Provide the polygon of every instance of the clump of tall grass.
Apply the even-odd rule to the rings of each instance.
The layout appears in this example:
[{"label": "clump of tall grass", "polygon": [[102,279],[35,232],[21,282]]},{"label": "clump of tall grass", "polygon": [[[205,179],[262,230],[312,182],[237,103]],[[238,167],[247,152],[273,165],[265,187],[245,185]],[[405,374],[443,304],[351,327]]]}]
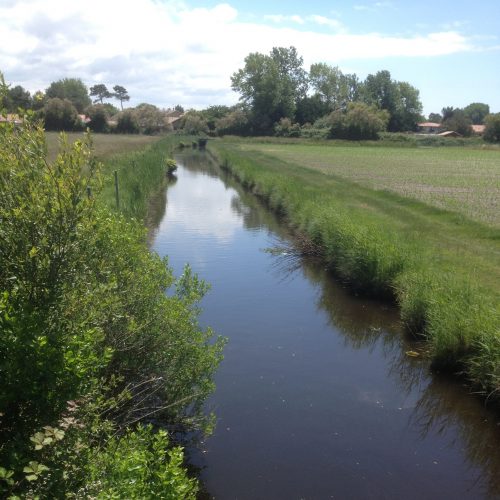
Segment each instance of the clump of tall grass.
[{"label": "clump of tall grass", "polygon": [[150,145],[143,150],[122,155],[116,155],[104,162],[104,183],[101,197],[106,204],[111,207],[116,207],[116,199],[114,179],[114,172],[117,171],[119,196],[119,209],[127,216],[142,219],[146,216],[151,196],[161,188],[171,167],[171,155],[176,143],[180,140],[178,136],[168,136]]},{"label": "clump of tall grass", "polygon": [[393,227],[391,220],[365,206],[365,193],[347,181],[327,182],[327,177],[322,174],[294,166],[265,155],[256,156],[254,152],[235,151],[231,146],[213,145],[222,164],[245,185],[268,202],[271,208],[283,214],[289,223],[310,239],[320,250],[327,265],[358,291],[393,299],[400,307],[402,321],[411,333],[427,338],[433,366],[442,369],[450,369],[466,376],[472,384],[483,393],[498,396],[500,391],[500,316],[495,294],[481,286],[467,273],[423,242],[417,234]]}]

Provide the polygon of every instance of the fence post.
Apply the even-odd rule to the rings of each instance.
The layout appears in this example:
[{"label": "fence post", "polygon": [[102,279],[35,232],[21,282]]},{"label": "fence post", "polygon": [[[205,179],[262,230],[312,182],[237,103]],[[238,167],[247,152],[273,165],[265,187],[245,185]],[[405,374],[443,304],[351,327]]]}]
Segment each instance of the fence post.
[{"label": "fence post", "polygon": [[118,178],[118,174],[117,170],[114,171],[115,186],[115,190],[116,206],[118,210],[119,208],[119,191]]}]

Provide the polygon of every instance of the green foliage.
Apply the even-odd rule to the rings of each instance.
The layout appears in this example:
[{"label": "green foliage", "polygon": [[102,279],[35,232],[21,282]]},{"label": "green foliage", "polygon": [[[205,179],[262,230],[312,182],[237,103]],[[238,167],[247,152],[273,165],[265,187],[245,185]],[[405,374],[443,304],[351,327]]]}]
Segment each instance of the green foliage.
[{"label": "green foliage", "polygon": [[330,137],[335,138],[354,140],[361,140],[378,139],[378,134],[386,129],[389,116],[388,111],[377,109],[376,107],[357,102],[349,104],[345,113],[338,111],[332,113],[328,119],[330,127]]},{"label": "green foliage", "polygon": [[136,117],[135,113],[131,110],[126,110],[119,115],[116,128],[116,132],[126,134],[136,134],[140,132],[139,124]]},{"label": "green foliage", "polygon": [[86,113],[90,119],[88,126],[93,132],[97,132],[102,133],[108,131],[107,112],[102,104],[96,104],[86,109]]},{"label": "green foliage", "polygon": [[483,124],[485,117],[490,114],[490,110],[489,105],[482,103],[471,103],[463,109],[466,116],[471,120],[472,124]]},{"label": "green foliage", "polygon": [[[193,494],[194,486],[179,469],[182,457],[179,449],[165,453],[166,436],[145,429],[127,434],[126,429],[154,417],[165,428],[180,430],[209,430],[214,420],[203,412],[203,401],[213,389],[213,374],[221,358],[222,341],[197,325],[198,302],[208,287],[188,269],[177,281],[165,261],[147,251],[145,227],[105,208],[101,196],[101,166],[93,159],[89,137],[70,146],[62,135],[60,152],[55,161],[47,161],[44,131],[27,116],[22,127],[7,126],[0,129],[0,259],[0,324],[3,338],[0,347],[0,444],[0,483],[7,492],[29,497],[59,498],[91,483],[97,496],[103,486],[102,498],[116,498],[113,492],[125,487],[130,498],[143,498],[143,487],[161,488],[169,484],[171,499]],[[156,158],[160,166],[149,178],[152,185],[165,177],[165,150],[157,149],[141,169],[132,168],[129,176],[143,177]],[[144,443],[143,457],[148,456],[147,467],[129,446]],[[104,468],[107,472],[106,487],[97,473]],[[124,434],[124,444],[112,435]],[[81,416],[73,417],[76,407]],[[122,477],[124,484],[113,484]],[[144,198],[152,192],[145,189]]]},{"label": "green foliage", "polygon": [[210,132],[215,132],[216,126],[216,122],[222,118],[226,116],[231,112],[231,108],[227,106],[223,105],[212,105],[200,112],[201,115],[206,122],[207,125]]},{"label": "green foliage", "polygon": [[112,95],[117,99],[120,101],[121,109],[123,112],[123,103],[124,101],[128,101],[130,100],[130,96],[129,96],[127,91],[124,87],[119,85],[115,85],[113,88],[114,92]]},{"label": "green foliage", "polygon": [[90,96],[95,97],[97,98],[95,100],[94,103],[100,102],[98,103],[103,104],[103,100],[106,99],[110,98],[114,95],[113,94],[109,92],[105,84],[96,84],[90,88]]},{"label": "green foliage", "polygon": [[326,102],[322,98],[318,93],[311,96],[307,96],[298,100],[297,105],[296,114],[295,114],[297,122],[303,125],[307,123],[311,124],[327,114],[331,111],[331,106]]},{"label": "green foliage", "polygon": [[225,116],[215,121],[216,132],[218,136],[229,135],[240,135],[242,136],[249,135],[250,131],[250,126],[248,114],[243,109],[237,108]]},{"label": "green foliage", "polygon": [[451,113],[447,113],[448,117],[443,120],[443,125],[447,130],[454,131],[465,137],[468,137],[472,135],[471,121],[464,111],[459,109],[454,109]]},{"label": "green foliage", "polygon": [[207,123],[201,112],[190,110],[182,118],[182,123],[181,127],[184,134],[193,135],[207,134],[209,130]]},{"label": "green foliage", "polygon": [[91,101],[88,92],[87,88],[80,78],[65,78],[54,82],[52,82],[45,92],[46,98],[50,99],[53,98],[66,99],[70,101],[77,111],[79,113],[83,113],[84,109],[91,105]]},{"label": "green foliage", "polygon": [[29,91],[25,90],[23,87],[19,85],[9,89],[5,100],[6,100],[5,107],[8,112],[13,113],[17,113],[19,109],[26,110],[31,109],[32,105],[32,99]]},{"label": "green foliage", "polygon": [[76,109],[69,100],[57,98],[49,98],[46,102],[42,111],[42,114],[46,130],[64,131],[81,130],[82,128]]},{"label": "green foliage", "polygon": [[500,142],[500,113],[495,113],[497,114],[492,114],[488,115],[485,119],[485,126],[484,139],[489,142]]},{"label": "green foliage", "polygon": [[141,132],[148,135],[155,134],[166,129],[165,117],[163,112],[153,105],[145,103],[142,103],[136,107],[133,111],[136,123],[137,123]]},{"label": "green foliage", "polygon": [[251,123],[254,133],[272,133],[273,125],[282,118],[293,118],[295,113],[297,101],[305,96],[307,88],[306,74],[302,67],[302,59],[298,54],[295,48],[274,47],[269,55],[254,53],[249,54],[245,59],[245,66],[233,74],[231,78],[233,90],[240,93],[242,102],[251,109]]},{"label": "green foliage", "polygon": [[294,123],[288,118],[282,118],[275,126],[275,135],[279,137],[300,137],[301,133],[300,125]]},{"label": "green foliage", "polygon": [[369,104],[375,105],[389,113],[388,130],[392,132],[415,130],[417,122],[421,119],[422,105],[419,98],[419,91],[408,83],[393,81],[389,70],[378,71],[375,75],[369,74],[363,84],[360,92],[364,101]]},{"label": "green foliage", "polygon": [[[350,102],[357,100],[359,89],[359,82],[356,74],[343,74],[341,70],[337,67],[331,67],[324,63],[317,63],[310,66],[309,79],[311,87],[316,90],[316,95],[320,97],[321,101],[326,104],[328,112],[340,109],[345,110]],[[310,122],[315,120],[306,120]]]},{"label": "green foliage", "polygon": [[441,123],[443,118],[441,114],[437,113],[430,113],[428,117],[429,122],[437,123]]},{"label": "green foliage", "polygon": [[99,450],[93,455],[89,465],[88,482],[80,492],[82,496],[100,499],[128,499],[132,500],[153,499],[180,500],[195,500],[198,488],[195,480],[189,479],[183,467],[183,453],[180,447],[169,448],[169,441],[166,432],[160,430],[153,434],[151,426],[147,427],[139,427],[134,431],[130,431],[120,438],[113,438],[107,442],[105,447]]}]

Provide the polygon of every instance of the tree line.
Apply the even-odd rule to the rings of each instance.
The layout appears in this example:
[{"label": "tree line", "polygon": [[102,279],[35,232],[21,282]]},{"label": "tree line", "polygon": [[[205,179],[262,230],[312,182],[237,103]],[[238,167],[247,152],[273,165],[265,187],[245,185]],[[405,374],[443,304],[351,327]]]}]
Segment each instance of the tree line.
[{"label": "tree line", "polygon": [[[151,104],[143,103],[123,111],[123,103],[131,99],[123,86],[115,85],[111,93],[104,84],[96,84],[88,90],[80,79],[69,78],[53,82],[45,92],[37,92],[32,96],[20,86],[9,89],[5,105],[11,113],[19,108],[35,110],[44,121],[47,130],[76,130],[88,127],[96,132],[140,133],[153,134],[172,130],[168,117],[173,110],[183,115],[179,123],[181,129],[188,134],[233,135],[270,135],[296,137],[354,139],[377,139],[382,132],[415,132],[419,122],[425,121],[419,90],[409,83],[393,79],[389,71],[383,70],[370,74],[362,81],[355,73],[344,73],[337,67],[322,63],[313,63],[307,72],[295,47],[274,47],[269,54],[251,53],[244,59],[244,66],[231,75],[231,88],[240,95],[240,102],[234,106],[214,105],[200,111],[190,110],[186,114],[179,104],[172,110],[163,110]],[[444,107],[440,113],[431,113],[427,120],[439,123],[444,130],[453,130],[466,137],[472,134],[472,125],[486,125],[484,138],[492,142],[500,141],[500,114],[491,114],[488,104],[472,103],[464,108]],[[112,98],[119,99],[121,110],[104,100]],[[84,124],[78,117],[78,113],[85,113],[88,118]]]},{"label": "tree line", "polygon": [[[418,89],[407,82],[394,80],[388,70],[382,70],[368,76],[362,82],[356,74],[345,74],[337,67],[322,63],[313,63],[307,73],[303,66],[303,60],[294,47],[274,47],[269,54],[251,53],[244,59],[244,66],[231,75],[232,90],[240,94],[240,102],[234,106],[211,106],[201,111],[190,110],[183,118],[184,130],[189,133],[207,133],[213,135],[271,135],[288,137],[331,138],[360,140],[378,138],[381,132],[417,132],[418,123],[428,120],[422,114],[422,106]],[[493,141],[500,140],[500,114],[490,114],[489,105],[481,103],[473,103],[463,109],[448,107],[443,108],[442,114],[430,113],[429,121],[438,122],[444,130],[453,130],[468,137],[472,132],[471,124],[486,124],[485,139]]]},{"label": "tree line", "polygon": [[[3,107],[7,113],[17,113],[21,110],[25,111],[31,110],[43,121],[46,130],[55,130],[76,131],[88,128],[95,132],[140,133],[153,134],[169,129],[167,117],[169,111],[161,110],[152,104],[142,103],[134,108],[123,109],[123,104],[131,99],[126,88],[120,85],[115,85],[111,93],[105,84],[97,84],[88,88],[80,78],[65,78],[51,83],[45,92],[37,91],[32,95],[20,85],[12,86],[8,88],[3,98]],[[104,101],[109,99],[117,99],[120,103],[120,109],[109,102]],[[183,108],[177,104],[173,111],[184,112]]]}]

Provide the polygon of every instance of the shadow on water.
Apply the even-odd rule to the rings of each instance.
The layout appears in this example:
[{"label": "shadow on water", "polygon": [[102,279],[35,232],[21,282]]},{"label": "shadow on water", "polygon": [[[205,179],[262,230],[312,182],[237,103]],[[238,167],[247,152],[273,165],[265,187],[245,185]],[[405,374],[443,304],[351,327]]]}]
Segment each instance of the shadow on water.
[{"label": "shadow on water", "polygon": [[[330,326],[338,332],[344,345],[352,350],[382,351],[388,377],[401,393],[407,395],[408,407],[397,410],[407,410],[407,427],[426,448],[437,438],[445,443],[444,447],[457,448],[468,468],[473,486],[467,490],[467,497],[500,497],[500,423],[497,415],[485,409],[482,401],[470,394],[456,379],[452,380],[442,375],[432,374],[425,356],[409,357],[407,351],[422,351],[421,347],[405,336],[394,307],[378,301],[355,297],[339,284],[316,258],[301,257],[279,252],[272,258],[270,271],[280,280],[289,281],[302,278],[313,284],[316,291],[316,309],[325,315]],[[232,188],[237,194],[231,198],[231,210],[240,216],[246,229],[255,230],[264,228],[269,234],[270,245],[276,244],[290,245],[290,234],[286,227],[253,195],[245,190],[226,172],[221,170],[206,153],[190,152],[178,156],[183,166],[188,172],[202,172],[212,178],[221,180],[226,188]],[[166,188],[153,201],[150,222],[152,228],[157,227],[165,215],[168,193]],[[195,450],[192,469],[204,480],[207,469]],[[199,498],[211,498],[211,494],[204,487]],[[230,491],[225,497],[232,497]],[[227,455],[228,462],[233,459]]]}]

